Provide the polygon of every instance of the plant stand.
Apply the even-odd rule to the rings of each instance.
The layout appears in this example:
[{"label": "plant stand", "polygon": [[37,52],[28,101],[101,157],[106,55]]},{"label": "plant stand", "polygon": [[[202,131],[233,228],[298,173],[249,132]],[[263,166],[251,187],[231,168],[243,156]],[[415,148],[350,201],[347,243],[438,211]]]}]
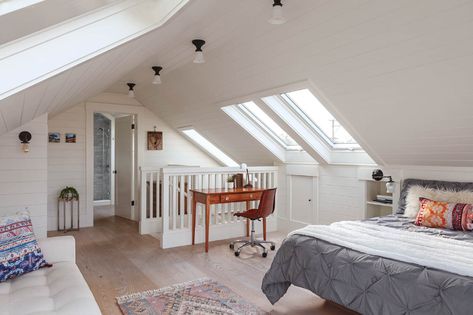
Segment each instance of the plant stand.
[{"label": "plant stand", "polygon": [[[64,231],[64,233],[68,232],[69,231],[75,231],[79,230],[80,226],[80,207],[79,198],[58,198],[58,210],[57,214],[58,218],[58,231]],[[66,224],[66,211],[68,207],[70,210],[70,214],[71,220],[69,229],[67,229]],[[74,228],[74,205],[76,205],[77,223],[77,228]],[[61,229],[60,222],[60,215],[61,205],[62,203],[63,221],[63,229]]]}]

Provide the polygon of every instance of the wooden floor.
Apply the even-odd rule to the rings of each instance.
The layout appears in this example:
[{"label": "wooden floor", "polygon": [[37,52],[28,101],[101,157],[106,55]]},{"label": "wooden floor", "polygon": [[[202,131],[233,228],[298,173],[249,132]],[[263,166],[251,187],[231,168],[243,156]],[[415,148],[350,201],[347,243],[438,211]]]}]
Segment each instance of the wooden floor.
[{"label": "wooden floor", "polygon": [[[178,283],[205,277],[210,277],[229,287],[237,293],[271,314],[353,314],[321,299],[310,292],[299,288],[291,287],[286,295],[274,306],[268,302],[260,288],[264,274],[269,268],[275,252],[270,252],[267,258],[263,258],[251,249],[245,250],[237,259],[228,247],[228,241],[211,242],[208,255],[203,252],[203,245],[189,246],[164,250],[160,248],[158,240],[150,236],[142,236],[138,234],[137,223],[108,215],[102,210],[95,223],[95,227],[67,233],[76,237],[77,255],[77,263],[89,285],[104,315],[121,314],[114,297],[136,292],[163,287]],[[269,238],[279,243],[283,236],[277,233],[269,234]],[[62,235],[62,233],[54,232],[49,236]]]}]

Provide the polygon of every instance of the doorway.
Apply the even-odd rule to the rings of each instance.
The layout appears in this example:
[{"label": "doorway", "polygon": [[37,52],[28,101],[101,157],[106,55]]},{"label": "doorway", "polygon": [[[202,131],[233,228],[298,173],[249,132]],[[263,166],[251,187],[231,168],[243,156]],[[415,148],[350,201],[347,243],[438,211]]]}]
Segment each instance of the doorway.
[{"label": "doorway", "polygon": [[135,125],[136,116],[132,114],[95,112],[93,116],[93,153],[94,155],[93,160],[94,164],[93,171],[93,184],[94,224],[98,223],[101,220],[112,220],[116,217],[120,217],[135,221],[134,197],[135,191],[135,152],[136,140]]}]

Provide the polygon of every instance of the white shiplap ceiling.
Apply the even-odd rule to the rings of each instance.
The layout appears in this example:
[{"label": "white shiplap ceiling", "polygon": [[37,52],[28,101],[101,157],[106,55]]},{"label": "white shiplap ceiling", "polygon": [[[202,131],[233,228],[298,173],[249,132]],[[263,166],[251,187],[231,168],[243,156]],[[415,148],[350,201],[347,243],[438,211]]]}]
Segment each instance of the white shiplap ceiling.
[{"label": "white shiplap ceiling", "polygon": [[[284,9],[289,22],[278,27],[267,23],[269,1],[202,1],[197,3],[214,3],[206,18],[195,27],[205,38],[223,30],[225,36],[214,49],[206,52],[207,63],[202,65],[187,64],[163,76],[164,83],[158,87],[150,85],[149,62],[124,77],[133,78],[139,83],[138,99],[175,127],[193,125],[234,156],[257,158],[250,148],[239,153],[248,137],[243,131],[238,132],[220,112],[220,107],[228,100],[299,81],[310,80],[330,101],[329,108],[378,163],[392,165],[399,164],[428,165],[473,166],[473,91],[471,84],[473,77],[473,2],[456,0],[421,0],[417,1],[365,0],[352,1],[336,0],[286,0]],[[230,19],[223,26],[215,22],[213,11],[222,8],[240,15],[237,21]],[[168,50],[149,60],[160,60],[174,51]],[[122,84],[115,84],[108,91],[123,92]],[[186,33],[174,38],[178,41],[189,39]]]},{"label": "white shiplap ceiling", "polygon": [[[284,8],[289,23],[279,26],[269,25],[266,21],[270,14],[271,0],[192,0],[186,7],[162,27],[70,70],[0,102],[3,124],[0,120],[0,133],[17,126],[44,112],[57,113],[106,89],[111,92],[126,93],[125,82],[132,80],[137,83],[137,99],[175,127],[192,125],[233,157],[252,164],[266,164],[274,160],[273,156],[247,134],[220,110],[227,100],[241,98],[251,94],[300,81],[309,80],[324,94],[334,115],[355,137],[377,162],[387,164],[473,166],[473,90],[470,86],[473,78],[473,1],[457,0],[352,0],[286,0]],[[189,41],[200,36],[209,42],[204,48],[207,63],[200,65],[191,64],[193,48]],[[163,85],[152,85],[151,65],[163,65]]]}]

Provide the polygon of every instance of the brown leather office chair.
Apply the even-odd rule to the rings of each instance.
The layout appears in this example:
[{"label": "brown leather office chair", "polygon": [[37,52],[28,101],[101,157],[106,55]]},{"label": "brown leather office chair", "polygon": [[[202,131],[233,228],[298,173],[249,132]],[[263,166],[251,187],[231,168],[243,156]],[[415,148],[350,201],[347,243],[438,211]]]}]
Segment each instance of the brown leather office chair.
[{"label": "brown leather office chair", "polygon": [[249,240],[240,240],[234,241],[230,243],[230,248],[235,250],[235,244],[240,243],[244,243],[234,251],[235,256],[239,256],[240,252],[243,247],[248,246],[254,247],[257,246],[263,249],[262,257],[267,257],[267,248],[262,244],[271,244],[270,249],[273,250],[275,249],[275,243],[270,241],[260,240],[255,239],[255,220],[260,220],[267,217],[273,213],[275,208],[275,204],[276,188],[263,191],[259,204],[258,209],[250,209],[244,212],[236,213],[234,215],[239,217],[243,217],[251,220],[251,232]]}]

